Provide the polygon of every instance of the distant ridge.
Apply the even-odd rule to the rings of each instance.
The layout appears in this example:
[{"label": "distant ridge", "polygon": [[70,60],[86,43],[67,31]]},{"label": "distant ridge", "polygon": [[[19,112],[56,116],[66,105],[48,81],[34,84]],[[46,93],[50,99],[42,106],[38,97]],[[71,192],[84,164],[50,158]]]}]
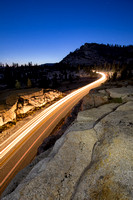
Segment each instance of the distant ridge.
[{"label": "distant ridge", "polygon": [[68,64],[73,66],[82,65],[102,65],[106,63],[114,63],[112,62],[119,63],[126,63],[133,62],[133,45],[125,46],[116,45],[112,45],[106,44],[108,45],[103,44],[91,43],[85,43],[85,44],[80,47],[80,48],[75,50],[74,52],[70,52],[61,62],[61,63]]},{"label": "distant ridge", "polygon": [[46,66],[44,65],[49,66],[53,66],[57,63],[47,63],[39,65],[42,66]]}]

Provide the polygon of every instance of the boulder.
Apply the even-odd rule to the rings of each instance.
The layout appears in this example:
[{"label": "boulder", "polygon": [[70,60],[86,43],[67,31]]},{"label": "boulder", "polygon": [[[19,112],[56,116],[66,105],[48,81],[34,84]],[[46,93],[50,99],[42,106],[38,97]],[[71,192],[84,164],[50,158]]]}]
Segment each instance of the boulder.
[{"label": "boulder", "polygon": [[87,95],[83,98],[83,110],[84,110],[92,108],[97,107],[104,104],[108,102],[108,97],[106,93],[106,91],[104,94],[97,92],[94,90],[92,91]]},{"label": "boulder", "polygon": [[4,125],[3,124],[3,117],[0,113],[0,126]]},{"label": "boulder", "polygon": [[23,107],[17,109],[16,114],[19,115],[17,114],[22,114],[26,113],[31,110],[35,108],[33,107],[35,106],[29,105],[25,106],[21,106]]},{"label": "boulder", "polygon": [[16,102],[11,108],[3,113],[2,114],[3,120],[3,124],[7,123],[8,122],[12,121],[16,118],[16,114],[17,104]]},{"label": "boulder", "polygon": [[42,97],[44,95],[44,91],[45,90],[36,88],[34,89],[29,89],[21,91],[19,93],[20,98],[27,99],[29,99],[33,97]]},{"label": "boulder", "polygon": [[125,87],[115,88],[107,89],[107,90],[112,98],[121,98],[126,101],[129,100],[127,101],[132,100],[133,100],[133,86],[129,86]]},{"label": "boulder", "polygon": [[97,108],[93,108],[89,110],[85,110],[78,113],[77,120],[79,122],[83,122],[81,121],[91,123],[94,125],[95,122],[105,115],[106,115],[118,107],[120,105],[117,103],[112,103],[110,104],[106,104],[101,106]]}]

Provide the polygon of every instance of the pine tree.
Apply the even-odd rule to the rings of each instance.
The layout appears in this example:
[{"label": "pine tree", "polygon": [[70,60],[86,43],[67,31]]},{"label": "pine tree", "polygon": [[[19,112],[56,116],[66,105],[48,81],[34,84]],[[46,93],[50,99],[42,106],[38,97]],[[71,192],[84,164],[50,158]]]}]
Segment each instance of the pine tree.
[{"label": "pine tree", "polygon": [[16,89],[20,89],[21,87],[21,85],[19,81],[17,80],[16,79],[15,87]]},{"label": "pine tree", "polygon": [[27,87],[30,88],[32,85],[31,81],[28,77],[27,83]]}]

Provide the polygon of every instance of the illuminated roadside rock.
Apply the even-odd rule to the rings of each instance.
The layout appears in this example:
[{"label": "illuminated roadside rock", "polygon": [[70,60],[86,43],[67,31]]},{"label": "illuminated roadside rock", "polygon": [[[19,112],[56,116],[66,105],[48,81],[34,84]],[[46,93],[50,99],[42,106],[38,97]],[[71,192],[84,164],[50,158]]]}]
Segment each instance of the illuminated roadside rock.
[{"label": "illuminated roadside rock", "polygon": [[35,108],[43,106],[49,102],[50,102],[60,97],[62,94],[61,92],[54,90],[48,90],[44,91],[43,89],[34,88],[32,89],[27,89],[6,91],[1,94],[0,92],[0,126],[1,126],[9,122],[11,122],[19,115],[21,115],[34,110]]},{"label": "illuminated roadside rock", "polygon": [[16,120],[16,112],[15,112],[17,108],[17,104],[16,102],[13,106],[8,109],[4,110],[1,114],[3,119],[3,124],[0,125],[2,125],[8,123],[6,122],[10,122],[14,120],[15,118]]},{"label": "illuminated roadside rock", "polygon": [[0,115],[0,126],[4,125],[3,124],[3,117],[4,116]]}]

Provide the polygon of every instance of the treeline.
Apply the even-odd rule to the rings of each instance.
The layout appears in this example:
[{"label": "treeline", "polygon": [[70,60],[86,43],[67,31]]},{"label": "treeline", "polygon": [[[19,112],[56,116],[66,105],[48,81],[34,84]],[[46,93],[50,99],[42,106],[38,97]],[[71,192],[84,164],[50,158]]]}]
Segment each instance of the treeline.
[{"label": "treeline", "polygon": [[27,64],[29,65],[23,65],[19,66],[18,64],[14,64],[11,66],[10,67],[7,63],[6,65],[1,67],[0,72],[0,74],[3,74],[3,76],[1,80],[1,85],[2,83],[8,86],[6,87],[8,88],[12,88],[17,87],[15,88],[27,87],[31,87],[31,85],[34,86],[34,82],[31,83],[32,78],[33,79],[37,80],[41,74],[41,68],[37,65],[32,65],[32,63]]},{"label": "treeline", "polygon": [[80,74],[81,71],[85,72],[85,73],[91,77],[95,75],[95,73],[93,73],[93,70],[100,71],[106,71],[108,74],[110,80],[120,80],[129,79],[133,77],[133,63],[132,61],[127,64],[128,63],[121,63],[113,61],[115,62],[111,63],[105,62],[104,65],[88,65],[90,66],[83,65],[73,66],[68,64],[62,63],[58,63],[51,65],[34,65],[31,63],[26,64],[28,65],[22,65],[14,64],[13,62],[12,66],[7,65],[0,65],[0,90],[3,86],[3,88],[14,88],[18,89],[23,88],[37,87],[46,88],[55,88],[55,89],[62,85],[63,82],[67,81],[72,82],[79,79],[78,73]]},{"label": "treeline", "polygon": [[13,63],[10,67],[8,64],[4,65],[1,64],[0,69],[0,85],[6,86],[6,88],[15,88],[17,89],[29,87],[34,87],[49,88],[47,87],[55,88],[59,87],[63,81],[70,81],[70,82],[76,79],[75,72],[76,69],[69,66],[65,64],[62,64],[58,63],[50,66],[45,64],[46,65],[34,65],[31,63],[26,64],[28,65],[21,65],[15,64]]}]

